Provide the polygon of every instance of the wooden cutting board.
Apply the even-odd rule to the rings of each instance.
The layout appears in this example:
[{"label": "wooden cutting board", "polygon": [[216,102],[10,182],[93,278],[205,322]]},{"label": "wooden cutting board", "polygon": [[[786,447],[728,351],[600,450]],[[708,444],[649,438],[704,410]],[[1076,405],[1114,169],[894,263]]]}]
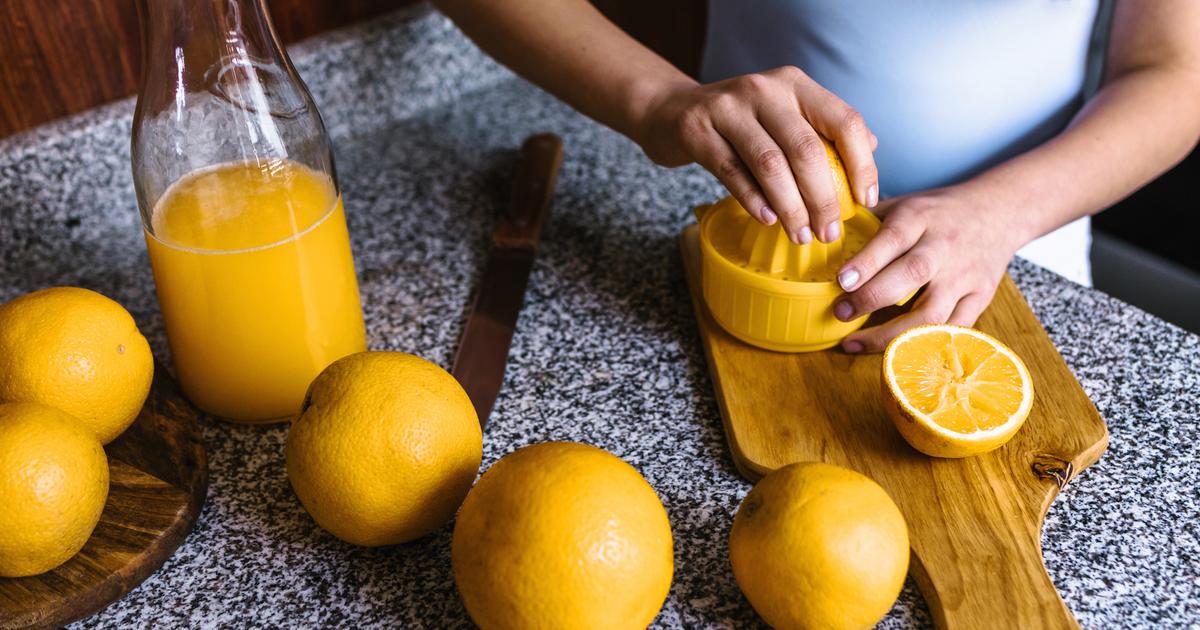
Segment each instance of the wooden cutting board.
[{"label": "wooden cutting board", "polygon": [[57,627],[99,611],[134,588],[164,563],[192,530],[207,492],[207,462],[197,423],[198,412],[185,400],[163,367],[158,365],[146,404],[134,424],[105,448],[110,464],[110,491],[98,525],[80,553],[49,573],[25,578],[0,578],[0,626],[1,630]]},{"label": "wooden cutting board", "polygon": [[857,470],[879,482],[895,500],[908,521],[912,550],[911,573],[923,593],[938,628],[1079,628],[1078,624],[1059,596],[1044,567],[1040,547],[1041,522],[1054,497],[1078,472],[1098,459],[1107,446],[1107,427],[1010,278],[1006,277],[976,327],[1004,341],[1024,359],[1032,375],[1037,398],[1025,425],[1007,445],[988,454],[959,460],[930,458],[911,448],[891,425],[881,401],[881,355],[848,355],[837,350],[799,354],[776,353],[752,347],[727,334],[709,315],[701,297],[698,228],[693,225],[682,231],[681,246],[697,318],[731,454],[740,473],[752,481],[784,465],[799,461],[824,461]]}]

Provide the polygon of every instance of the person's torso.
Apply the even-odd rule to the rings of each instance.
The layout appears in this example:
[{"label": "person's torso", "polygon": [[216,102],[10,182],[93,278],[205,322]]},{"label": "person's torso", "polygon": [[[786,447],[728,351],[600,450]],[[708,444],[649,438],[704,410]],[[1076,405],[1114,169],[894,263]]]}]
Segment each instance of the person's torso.
[{"label": "person's torso", "polygon": [[861,112],[880,142],[876,155],[882,194],[889,196],[951,184],[1040,143],[1063,129],[1080,105],[1089,63],[1089,51],[1099,0],[924,0],[916,3],[891,0],[773,0],[749,3],[736,0],[711,0],[702,78],[708,81],[794,64]]}]

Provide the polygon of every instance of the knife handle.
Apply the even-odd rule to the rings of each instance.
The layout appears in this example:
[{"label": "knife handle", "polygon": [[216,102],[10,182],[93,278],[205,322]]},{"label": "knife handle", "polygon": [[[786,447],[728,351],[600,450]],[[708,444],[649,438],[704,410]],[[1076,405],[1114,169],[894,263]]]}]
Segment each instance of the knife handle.
[{"label": "knife handle", "polygon": [[540,235],[547,216],[563,154],[562,142],[555,134],[545,133],[529,137],[522,145],[520,158],[514,178],[511,200],[507,212],[496,226],[492,234],[492,244],[494,248],[536,250]]}]

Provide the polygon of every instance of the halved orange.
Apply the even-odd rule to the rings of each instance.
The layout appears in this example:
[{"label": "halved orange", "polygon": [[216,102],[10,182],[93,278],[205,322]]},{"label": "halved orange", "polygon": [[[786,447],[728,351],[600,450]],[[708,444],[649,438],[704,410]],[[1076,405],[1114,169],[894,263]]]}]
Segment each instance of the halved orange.
[{"label": "halved orange", "polygon": [[882,375],[884,403],[893,422],[906,441],[919,451],[935,457],[964,457],[991,451],[1005,444],[1025,422],[1033,403],[1034,389],[1028,369],[1014,351],[996,339],[976,329],[946,324],[915,327],[897,336],[884,351]]}]

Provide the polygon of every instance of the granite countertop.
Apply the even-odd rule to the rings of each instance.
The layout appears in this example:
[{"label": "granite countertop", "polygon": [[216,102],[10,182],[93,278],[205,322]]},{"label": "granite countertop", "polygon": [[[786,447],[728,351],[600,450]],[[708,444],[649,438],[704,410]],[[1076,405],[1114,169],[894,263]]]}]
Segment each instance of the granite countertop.
[{"label": "granite countertop", "polygon": [[[697,167],[669,170],[653,166],[630,141],[586,119],[491,62],[437,13],[398,14],[306,43],[292,52],[332,132],[357,260],[371,348],[411,351],[448,367],[482,265],[493,215],[504,202],[516,147],[528,133],[547,130],[562,135],[566,150],[554,206],[513,343],[507,377],[484,438],[484,468],[519,446],[546,440],[577,440],[608,449],[639,469],[663,498],[675,535],[676,575],[656,627],[752,627],[761,623],[739,592],[728,567],[726,539],[736,507],[750,488],[730,462],[674,240],[694,205],[722,195],[719,184]],[[1112,431],[1109,451],[1066,489],[1049,511],[1042,541],[1049,573],[1084,627],[1183,627],[1200,620],[1200,494],[1200,338],[1121,302],[1018,260],[1010,272]],[[284,474],[284,427],[244,427],[206,420],[203,429],[211,466],[209,498],[194,532],[162,569],[122,599],[77,627],[310,626],[395,627],[465,627],[470,625],[448,568],[451,525],[412,544],[380,549],[353,548],[319,529],[296,502]],[[49,285],[76,284],[104,292],[130,307],[161,359],[167,353],[130,179],[128,139],[133,102],[125,101],[0,142],[0,300]],[[910,582],[882,627],[930,626],[925,604]]]}]

